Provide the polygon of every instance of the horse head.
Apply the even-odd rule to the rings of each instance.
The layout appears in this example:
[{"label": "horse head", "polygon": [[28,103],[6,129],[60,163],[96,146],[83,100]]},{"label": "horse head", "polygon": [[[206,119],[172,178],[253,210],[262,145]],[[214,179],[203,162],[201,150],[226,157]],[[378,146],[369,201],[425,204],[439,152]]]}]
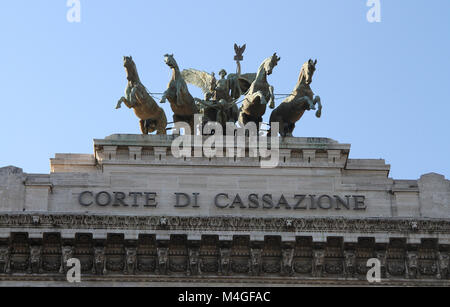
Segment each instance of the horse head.
[{"label": "horse head", "polygon": [[132,56],[123,56],[124,66],[126,70],[127,76],[127,80],[132,82],[139,81],[139,77],[137,71],[136,65],[132,58]]},{"label": "horse head", "polygon": [[305,63],[303,64],[302,69],[300,76],[300,79],[303,80],[308,85],[312,83],[312,78],[316,69],[317,59],[314,61],[311,59],[310,59]]},{"label": "horse head", "polygon": [[167,65],[171,68],[174,69],[178,69],[178,66],[173,54],[165,54],[164,56],[164,60],[166,64]]},{"label": "horse head", "polygon": [[278,62],[281,60],[280,56],[279,58],[275,52],[274,55],[265,60],[263,64],[264,70],[266,71],[267,75],[271,75],[274,67],[277,66]]}]

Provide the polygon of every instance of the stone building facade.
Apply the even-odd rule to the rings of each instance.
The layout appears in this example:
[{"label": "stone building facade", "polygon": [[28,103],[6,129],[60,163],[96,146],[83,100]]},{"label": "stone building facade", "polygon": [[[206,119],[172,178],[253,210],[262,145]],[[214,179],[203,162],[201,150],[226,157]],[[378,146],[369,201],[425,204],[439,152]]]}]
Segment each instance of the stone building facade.
[{"label": "stone building facade", "polygon": [[450,181],[437,174],[427,174],[416,180],[396,180],[389,177],[390,167],[382,160],[349,160],[350,145],[319,138],[284,138],[280,144],[280,162],[277,168],[261,168],[257,157],[249,157],[249,149],[245,149],[245,157],[232,156],[220,158],[174,158],[171,152],[173,136],[113,135],[104,139],[94,141],[94,155],[58,154],[51,161],[51,174],[27,174],[17,167],[0,168],[0,285],[66,285],[67,259],[74,258],[81,260],[82,285],[185,285],[189,286],[236,285],[258,286],[289,285],[369,285],[366,276],[368,259],[377,258],[381,263],[382,281],[376,285],[399,285],[450,286]]}]

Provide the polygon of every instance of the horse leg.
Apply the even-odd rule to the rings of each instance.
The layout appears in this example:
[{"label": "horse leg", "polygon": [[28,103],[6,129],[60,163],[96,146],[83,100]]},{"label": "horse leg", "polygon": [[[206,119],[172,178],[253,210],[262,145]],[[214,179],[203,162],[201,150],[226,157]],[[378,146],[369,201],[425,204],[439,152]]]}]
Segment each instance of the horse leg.
[{"label": "horse leg", "polygon": [[316,117],[320,118],[321,117],[322,109],[321,98],[318,96],[316,96],[314,100],[314,104],[318,104],[318,111],[316,113]]},{"label": "horse leg", "polygon": [[191,131],[191,135],[196,135],[196,130],[194,116],[193,114],[192,116],[190,116],[189,120],[189,124]]},{"label": "horse leg", "polygon": [[293,131],[294,131],[296,126],[295,123],[290,123],[292,124],[288,124],[287,127],[287,132],[286,136],[288,137],[292,137],[293,135]]},{"label": "horse leg", "polygon": [[118,102],[116,106],[116,109],[120,109],[121,108],[121,104],[124,103],[128,105],[127,102],[126,98],[125,97],[121,97]]},{"label": "horse leg", "polygon": [[128,100],[126,97],[121,97],[116,107],[116,109],[117,109],[121,108],[121,104],[122,102],[130,109],[134,107],[136,103],[136,100],[134,96],[136,89],[136,87],[132,87],[134,88],[129,92],[132,94],[128,95],[127,93]]},{"label": "horse leg", "polygon": [[274,87],[272,86],[269,87],[270,97],[271,97],[270,100],[270,106],[269,104],[270,109],[274,109],[275,108],[275,104]]},{"label": "horse leg", "polygon": [[242,126],[243,127],[251,120],[249,119],[247,114],[243,112],[241,112],[239,116],[238,122],[239,122]]},{"label": "horse leg", "polygon": [[135,106],[136,102],[135,103],[135,99],[132,95],[129,102],[128,98],[122,97],[121,98],[118,102],[116,109],[120,109],[122,103],[125,103],[126,106],[131,109],[132,108]]},{"label": "horse leg", "polygon": [[165,91],[160,101],[161,105],[162,104],[166,103],[169,91],[169,89]]},{"label": "horse leg", "polygon": [[157,135],[167,135],[167,129],[166,131],[167,125],[167,119],[165,114],[163,110],[160,107],[160,113],[159,118],[157,124]]},{"label": "horse leg", "polygon": [[308,96],[304,96],[304,97],[307,101],[309,106],[309,110],[315,110],[316,108],[315,109],[315,104],[313,100],[311,100]]},{"label": "horse leg", "polygon": [[261,117],[259,117],[256,122],[257,134],[258,135],[259,135],[261,123],[263,122],[263,118]]},{"label": "horse leg", "polygon": [[[179,123],[187,124],[190,128],[191,131],[190,132],[191,134],[195,133],[194,128],[194,115],[193,115],[188,118],[185,117],[187,116],[181,116],[174,114],[173,117],[173,122],[176,126],[178,122]],[[188,135],[187,131],[185,131],[185,135]],[[179,134],[182,131],[178,131]],[[184,124],[182,127],[184,128]],[[174,134],[175,136],[175,133]]]},{"label": "horse leg", "polygon": [[178,122],[183,121],[175,114],[173,114],[173,120],[174,126],[172,134],[175,135],[181,135],[181,129],[175,129],[175,126],[176,128]]},{"label": "horse leg", "polygon": [[[269,133],[267,136],[268,137],[272,137],[270,136],[277,137],[279,133],[283,138],[284,134],[284,121],[280,118],[281,119],[271,120],[270,125],[271,125]],[[276,135],[272,135],[273,133],[272,125],[275,123],[279,124],[278,125],[278,134]]]},{"label": "horse leg", "polygon": [[166,124],[161,123],[164,121],[160,120],[157,127],[157,135],[166,135],[167,133],[166,128]]},{"label": "horse leg", "polygon": [[142,134],[147,135],[148,133],[148,128],[146,126],[146,121],[144,120],[140,120],[140,127]]},{"label": "horse leg", "polygon": [[288,123],[284,122],[286,121],[280,120],[279,123],[280,126],[279,126],[281,138],[282,136],[283,138],[287,136],[288,130]]}]

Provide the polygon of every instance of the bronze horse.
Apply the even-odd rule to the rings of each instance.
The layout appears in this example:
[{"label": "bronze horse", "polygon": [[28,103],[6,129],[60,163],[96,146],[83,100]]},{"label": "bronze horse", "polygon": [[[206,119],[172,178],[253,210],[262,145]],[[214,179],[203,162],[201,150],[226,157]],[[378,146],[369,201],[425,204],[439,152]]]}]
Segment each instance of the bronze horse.
[{"label": "bronze horse", "polygon": [[[285,99],[272,113],[270,119],[270,123],[278,122],[280,126],[280,133],[282,137],[291,136],[294,130],[296,122],[299,121],[307,110],[316,110],[315,105],[318,104],[319,108],[315,115],[319,118],[321,117],[322,107],[320,96],[315,96],[310,86],[316,68],[317,60],[313,62],[311,59],[303,65],[300,74],[299,79],[292,94]],[[268,135],[271,136],[271,130]]]},{"label": "bronze horse", "polygon": [[165,54],[165,62],[173,71],[172,77],[168,85],[168,88],[165,92],[160,102],[164,103],[168,100],[174,113],[173,118],[174,123],[181,122],[185,122],[189,124],[191,128],[191,131],[194,135],[194,115],[198,113],[198,109],[194,99],[189,92],[186,82],[183,78],[177,63],[174,58],[173,54]]},{"label": "bronze horse", "polygon": [[262,121],[262,118],[266,111],[267,104],[270,103],[270,107],[272,110],[275,106],[274,95],[274,88],[267,82],[267,76],[272,74],[273,69],[278,63],[281,58],[274,53],[274,55],[266,59],[259,68],[255,79],[251,85],[249,90],[243,101],[240,112],[239,119],[239,123],[243,126],[250,122],[254,122],[259,130],[259,125]]},{"label": "bronze horse", "polygon": [[124,57],[124,66],[126,71],[128,83],[125,92],[125,96],[120,98],[116,107],[116,109],[120,109],[122,103],[125,103],[128,108],[133,108],[136,115],[140,120],[140,127],[143,134],[151,133],[157,130],[157,134],[164,135],[166,134],[167,119],[164,110],[158,106],[154,99],[150,96],[145,87],[141,82],[137,70],[136,65],[131,56],[129,57]]}]

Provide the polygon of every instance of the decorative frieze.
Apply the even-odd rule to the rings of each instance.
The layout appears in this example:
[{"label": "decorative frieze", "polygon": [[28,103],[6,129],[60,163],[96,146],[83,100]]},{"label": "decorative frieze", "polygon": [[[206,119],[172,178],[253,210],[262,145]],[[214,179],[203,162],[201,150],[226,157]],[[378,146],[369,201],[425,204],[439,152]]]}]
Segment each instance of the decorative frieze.
[{"label": "decorative frieze", "polygon": [[[321,232],[352,233],[352,232],[373,234],[380,233],[396,233],[411,234],[410,220],[394,219],[370,219],[322,218],[260,218],[238,217],[175,217],[139,216],[78,215],[60,214],[43,214],[39,216],[40,221],[39,228],[89,230],[93,229],[142,230],[170,230],[224,232],[249,231],[280,232]],[[32,229],[36,227],[32,219],[37,215],[17,214],[2,214],[0,218],[0,229],[17,227]],[[450,220],[425,219],[416,221],[420,228],[415,234],[450,234]],[[292,227],[285,227],[288,223]]]},{"label": "decorative frieze", "polygon": [[[126,279],[142,276],[177,276],[181,278],[220,278],[227,276],[234,278],[257,278],[261,280],[269,280],[275,277],[284,277],[294,282],[309,278],[326,280],[340,278],[357,281],[364,280],[368,269],[367,262],[370,258],[376,258],[380,261],[383,280],[420,282],[433,280],[437,282],[449,280],[449,246],[436,244],[436,240],[423,240],[421,244],[407,244],[405,240],[392,238],[386,246],[375,244],[373,238],[360,238],[357,243],[345,243],[341,237],[331,237],[320,243],[316,243],[309,237],[298,237],[294,242],[283,242],[280,236],[267,236],[263,241],[250,241],[250,236],[233,236],[230,241],[220,241],[217,236],[203,236],[198,240],[188,240],[188,235],[170,235],[167,240],[158,241],[155,235],[139,235],[137,240],[126,240],[122,234],[109,234],[106,240],[96,239],[88,234],[76,234],[74,240],[65,239],[55,233],[43,235],[43,240],[37,241],[22,233],[16,233],[8,240],[9,244],[0,246],[0,278],[19,276],[62,276],[67,273],[68,268],[66,264],[69,259],[83,257],[84,267],[82,275],[86,277],[95,276],[103,278]],[[44,258],[60,245],[59,257]]]}]

